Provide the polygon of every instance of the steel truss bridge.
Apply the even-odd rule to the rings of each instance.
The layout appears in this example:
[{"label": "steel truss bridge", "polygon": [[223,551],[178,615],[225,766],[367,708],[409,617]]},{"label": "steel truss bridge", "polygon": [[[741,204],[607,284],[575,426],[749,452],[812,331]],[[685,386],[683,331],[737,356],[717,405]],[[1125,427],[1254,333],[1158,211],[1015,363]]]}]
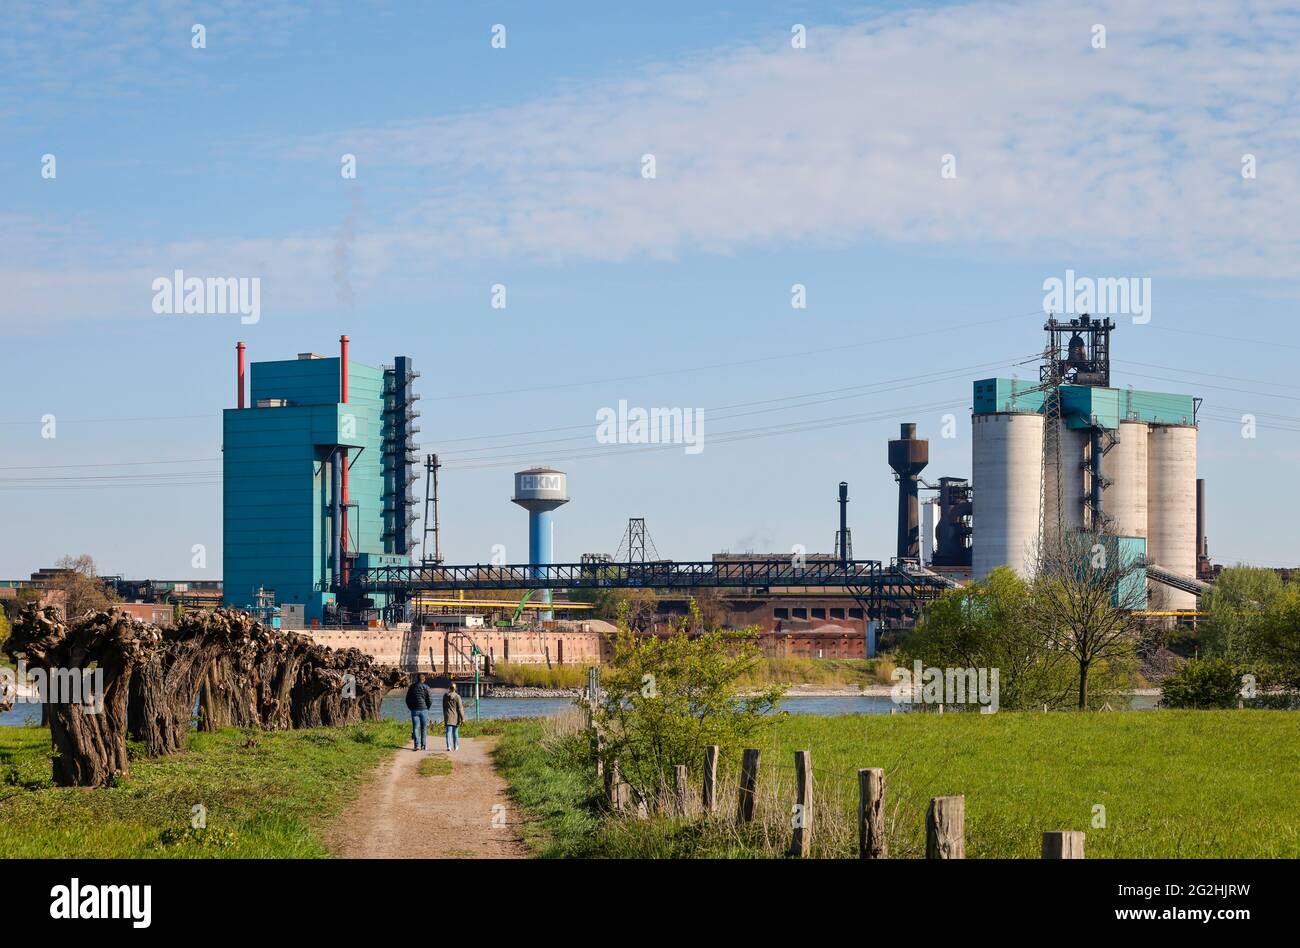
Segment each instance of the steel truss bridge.
[{"label": "steel truss bridge", "polygon": [[904,561],[886,565],[877,560],[798,560],[794,557],[768,560],[607,562],[533,565],[422,565],[377,567],[352,573],[349,592],[362,599],[373,594],[388,594],[395,605],[406,602],[414,593],[459,590],[544,590],[624,589],[687,590],[702,588],[736,589],[763,596],[775,589],[841,589],[861,605],[866,616],[888,625],[916,612],[923,602],[956,585],[947,578]]}]

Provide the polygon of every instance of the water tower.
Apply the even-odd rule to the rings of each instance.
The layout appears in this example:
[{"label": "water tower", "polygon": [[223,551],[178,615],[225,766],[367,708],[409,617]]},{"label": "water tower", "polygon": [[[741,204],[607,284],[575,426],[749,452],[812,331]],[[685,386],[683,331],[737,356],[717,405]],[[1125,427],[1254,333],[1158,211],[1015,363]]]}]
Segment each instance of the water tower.
[{"label": "water tower", "polygon": [[[516,473],[513,502],[529,511],[529,566],[543,566],[553,563],[554,542],[553,523],[551,512],[569,501],[567,493],[567,476],[562,472],[549,468],[537,467]],[[549,606],[553,598],[550,589],[541,591],[542,602]],[[541,618],[548,620],[553,618],[553,613],[547,608]],[[543,572],[537,569],[533,575],[540,576]]]}]

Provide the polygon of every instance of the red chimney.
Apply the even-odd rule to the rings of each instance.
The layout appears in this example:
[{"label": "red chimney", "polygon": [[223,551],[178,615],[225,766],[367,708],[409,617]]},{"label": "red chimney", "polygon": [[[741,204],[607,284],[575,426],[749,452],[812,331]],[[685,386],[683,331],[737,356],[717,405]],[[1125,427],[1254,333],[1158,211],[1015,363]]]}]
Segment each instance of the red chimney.
[{"label": "red chimney", "polygon": [[237,407],[241,409],[245,408],[245,344],[241,341],[237,343],[237,382],[238,386]]},{"label": "red chimney", "polygon": [[341,353],[340,366],[341,378],[340,376],[341,396],[340,400],[343,404],[348,402],[348,338],[345,334],[340,337],[340,349]]}]

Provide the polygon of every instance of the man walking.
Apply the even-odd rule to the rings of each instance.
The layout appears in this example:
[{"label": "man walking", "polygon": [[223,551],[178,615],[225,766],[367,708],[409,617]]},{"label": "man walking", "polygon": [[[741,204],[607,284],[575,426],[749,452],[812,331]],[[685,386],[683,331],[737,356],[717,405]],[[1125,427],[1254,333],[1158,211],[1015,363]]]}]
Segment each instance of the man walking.
[{"label": "man walking", "polygon": [[461,698],[457,691],[454,681],[450,686],[448,691],[443,697],[442,705],[446,735],[447,751],[453,751],[458,749],[458,729],[464,718],[464,710]]},{"label": "man walking", "polygon": [[424,676],[417,673],[406,693],[406,704],[411,713],[412,727],[413,751],[426,750],[427,715],[433,704],[433,693],[424,680]]}]

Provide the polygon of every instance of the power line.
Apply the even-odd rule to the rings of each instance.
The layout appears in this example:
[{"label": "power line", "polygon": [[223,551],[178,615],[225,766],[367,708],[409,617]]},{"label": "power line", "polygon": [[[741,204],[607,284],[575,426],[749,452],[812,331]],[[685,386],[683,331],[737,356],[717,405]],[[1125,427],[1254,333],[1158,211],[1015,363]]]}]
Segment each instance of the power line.
[{"label": "power line", "polygon": [[1236,342],[1240,342],[1274,348],[1300,349],[1300,345],[1289,344],[1274,340],[1269,341],[1249,339],[1238,336],[1234,336],[1187,329],[1181,329],[1160,325],[1151,325],[1145,328],[1151,328],[1160,331],[1199,336]]},{"label": "power line", "polygon": [[127,466],[153,465],[183,463],[216,462],[222,459],[219,457],[205,457],[201,458],[172,459],[164,460],[117,462],[97,462],[72,464],[31,465],[9,466],[0,466],[0,470],[38,470],[95,467]]},{"label": "power line", "polygon": [[958,324],[870,340],[790,353],[690,367],[671,369],[634,375],[583,380],[549,385],[424,397],[425,402],[452,400],[536,392],[646,379],[686,373],[747,366],[775,361],[786,361],[807,356],[824,354],[941,334],[949,334],[955,331],[989,325],[1042,314],[1042,309],[1028,313]]},{"label": "power line", "polygon": [[[770,412],[786,411],[848,399],[882,395],[891,392],[964,377],[968,372],[1008,364],[1009,359],[996,361],[900,378],[820,391],[738,403],[731,405],[701,409],[709,412],[715,420],[742,417]],[[442,456],[484,451],[587,440],[589,436],[569,437],[455,449],[449,452],[442,452]],[[718,415],[717,412],[726,412],[732,409],[798,399],[808,399],[837,392],[852,393],[790,405],[759,409],[752,411]],[[575,430],[592,431],[592,423],[587,423],[540,430],[533,432],[518,432],[518,434],[543,433],[550,431]],[[879,391],[859,391],[862,389],[879,389]],[[487,439],[494,436],[479,436]]]},{"label": "power line", "polygon": [[[841,427],[896,417],[901,413],[961,407],[966,404],[966,399],[951,399],[922,405],[893,407],[875,412],[862,413],[777,425],[727,431],[708,436],[707,443],[713,445]],[[584,448],[564,449],[553,453],[563,455],[565,460],[605,457],[621,457],[649,451],[683,450],[683,443],[644,445],[611,445],[592,450]],[[456,470],[470,470],[505,466],[535,457],[534,452],[506,457],[466,458],[455,464]]]}]

